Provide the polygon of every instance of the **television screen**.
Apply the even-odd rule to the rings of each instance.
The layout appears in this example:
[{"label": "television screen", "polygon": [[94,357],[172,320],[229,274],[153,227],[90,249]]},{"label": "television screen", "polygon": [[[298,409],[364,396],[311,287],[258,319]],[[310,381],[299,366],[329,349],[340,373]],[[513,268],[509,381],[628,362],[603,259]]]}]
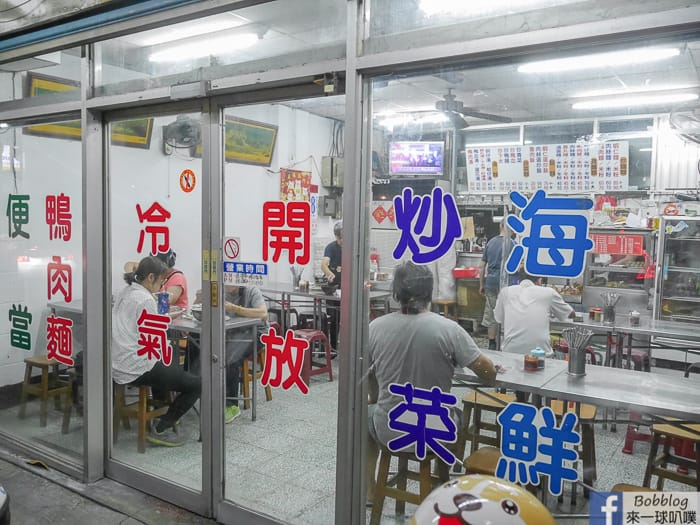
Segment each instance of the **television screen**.
[{"label": "television screen", "polygon": [[443,174],[443,159],[444,143],[437,141],[433,142],[424,141],[420,142],[392,142],[390,145],[390,173],[393,175],[408,174],[419,175],[435,175],[439,176]]}]

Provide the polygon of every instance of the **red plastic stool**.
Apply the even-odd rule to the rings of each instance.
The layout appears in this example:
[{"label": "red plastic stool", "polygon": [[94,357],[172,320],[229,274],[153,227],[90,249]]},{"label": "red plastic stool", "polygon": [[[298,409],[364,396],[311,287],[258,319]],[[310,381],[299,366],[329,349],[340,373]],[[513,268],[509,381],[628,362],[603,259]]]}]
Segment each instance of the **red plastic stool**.
[{"label": "red plastic stool", "polygon": [[[651,433],[640,432],[638,424],[628,424],[626,432],[624,444],[622,452],[626,454],[633,454],[634,441],[640,441],[649,442],[651,439]],[[650,371],[650,362],[648,352],[641,350],[632,349],[631,354],[631,360],[636,371]],[[610,366],[615,366],[617,357],[617,348],[615,344],[612,344],[610,354]],[[629,416],[631,420],[636,421],[643,422],[642,416],[638,412],[630,411]],[[623,361],[629,352],[629,350],[621,354]]]},{"label": "red plastic stool", "polygon": [[[302,373],[302,378],[307,385],[309,385],[309,378],[315,375],[328,373],[329,381],[333,381],[333,377],[331,363],[331,347],[327,337],[321,330],[311,329],[301,329],[293,331],[296,338],[305,339],[309,344],[305,352]],[[325,355],[325,363],[313,360],[313,352],[317,342],[322,348]]]}]

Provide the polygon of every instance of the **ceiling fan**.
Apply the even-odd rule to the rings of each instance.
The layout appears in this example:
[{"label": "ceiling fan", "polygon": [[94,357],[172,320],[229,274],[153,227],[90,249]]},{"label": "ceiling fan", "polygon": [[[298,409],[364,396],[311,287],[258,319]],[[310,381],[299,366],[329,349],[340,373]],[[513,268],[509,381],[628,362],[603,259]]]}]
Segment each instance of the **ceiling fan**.
[{"label": "ceiling fan", "polygon": [[669,118],[669,122],[671,129],[675,131],[681,138],[689,142],[700,144],[700,109],[696,109],[687,111],[678,111],[670,113]]},{"label": "ceiling fan", "polygon": [[463,129],[469,126],[464,117],[470,117],[494,121],[504,123],[508,123],[512,122],[512,118],[493,114],[480,112],[470,107],[465,107],[462,101],[457,100],[455,95],[451,92],[453,88],[448,88],[448,93],[443,96],[443,100],[438,100],[435,104],[436,110],[445,114],[455,126],[458,129]]}]

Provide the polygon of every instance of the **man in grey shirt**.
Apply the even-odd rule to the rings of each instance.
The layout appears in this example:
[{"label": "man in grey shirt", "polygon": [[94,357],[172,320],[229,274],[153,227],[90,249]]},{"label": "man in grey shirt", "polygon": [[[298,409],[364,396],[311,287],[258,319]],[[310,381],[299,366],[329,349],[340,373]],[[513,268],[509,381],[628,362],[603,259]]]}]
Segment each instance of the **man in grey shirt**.
[{"label": "man in grey shirt", "polygon": [[383,446],[401,434],[388,427],[388,413],[404,399],[389,392],[389,385],[411,383],[414,388],[427,389],[439,387],[442,392],[448,393],[452,385],[452,378],[456,367],[468,367],[488,383],[495,379],[496,371],[492,361],[482,354],[467,332],[455,322],[429,311],[433,285],[433,275],[428,267],[407,262],[398,266],[394,272],[393,289],[394,299],[401,304],[401,310],[378,318],[371,322],[369,328],[369,430],[372,438],[368,440],[367,471],[370,490],[368,496],[373,496],[375,466],[378,453],[378,444]]}]

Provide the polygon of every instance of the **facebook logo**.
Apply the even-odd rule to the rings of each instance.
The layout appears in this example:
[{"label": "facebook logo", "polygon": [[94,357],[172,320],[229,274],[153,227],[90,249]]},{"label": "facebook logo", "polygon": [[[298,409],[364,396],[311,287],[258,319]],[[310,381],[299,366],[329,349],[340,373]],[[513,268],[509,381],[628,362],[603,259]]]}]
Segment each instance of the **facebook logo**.
[{"label": "facebook logo", "polygon": [[590,511],[590,525],[623,525],[623,501],[621,492],[592,492],[589,505]]}]

